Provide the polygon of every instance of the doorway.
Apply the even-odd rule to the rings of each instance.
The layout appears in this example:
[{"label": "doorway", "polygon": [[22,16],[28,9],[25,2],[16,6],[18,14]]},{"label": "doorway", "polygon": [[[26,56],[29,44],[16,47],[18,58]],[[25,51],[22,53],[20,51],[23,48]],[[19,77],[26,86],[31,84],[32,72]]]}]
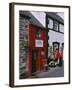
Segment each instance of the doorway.
[{"label": "doorway", "polygon": [[36,71],[36,63],[38,59],[38,51],[37,50],[33,50],[32,53],[32,73],[35,73]]},{"label": "doorway", "polygon": [[58,42],[53,42],[53,52],[54,54],[57,48],[59,52],[60,43]]}]

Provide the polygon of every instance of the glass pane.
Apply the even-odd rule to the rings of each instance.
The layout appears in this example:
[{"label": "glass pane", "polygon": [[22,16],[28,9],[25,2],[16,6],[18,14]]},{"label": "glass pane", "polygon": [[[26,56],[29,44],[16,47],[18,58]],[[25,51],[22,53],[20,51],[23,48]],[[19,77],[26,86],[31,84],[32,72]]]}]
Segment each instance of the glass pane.
[{"label": "glass pane", "polygon": [[53,26],[54,30],[57,30],[58,32],[58,22],[56,21],[54,21],[54,25]]},{"label": "glass pane", "polygon": [[48,17],[49,25],[48,23],[48,28],[53,29],[53,20],[49,18]]}]

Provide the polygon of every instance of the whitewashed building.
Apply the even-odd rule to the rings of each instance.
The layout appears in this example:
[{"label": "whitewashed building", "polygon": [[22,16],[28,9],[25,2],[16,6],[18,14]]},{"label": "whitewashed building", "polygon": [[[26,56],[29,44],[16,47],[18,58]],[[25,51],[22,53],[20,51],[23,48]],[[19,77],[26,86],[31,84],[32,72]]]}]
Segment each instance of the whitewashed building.
[{"label": "whitewashed building", "polygon": [[[48,12],[46,14],[46,21],[47,19],[46,23],[47,21],[46,25],[47,23],[46,27],[48,30],[48,39],[49,37],[48,44],[48,48],[49,50],[51,47],[52,52],[51,50],[52,54],[53,54],[57,48],[59,51],[59,52],[63,53],[64,41],[64,20],[58,15],[56,14],[58,13]],[[47,51],[49,52],[50,50]],[[63,13],[62,12],[62,14],[63,14]]]}]

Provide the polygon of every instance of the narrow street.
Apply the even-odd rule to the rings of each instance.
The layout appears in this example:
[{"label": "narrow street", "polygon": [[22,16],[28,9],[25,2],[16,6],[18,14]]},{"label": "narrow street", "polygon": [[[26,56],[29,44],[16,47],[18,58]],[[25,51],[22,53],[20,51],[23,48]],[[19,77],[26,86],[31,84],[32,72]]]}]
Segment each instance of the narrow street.
[{"label": "narrow street", "polygon": [[37,74],[36,77],[39,78],[46,78],[50,77],[48,78],[53,77],[64,77],[64,67],[57,67],[53,68],[49,68],[51,69]]}]

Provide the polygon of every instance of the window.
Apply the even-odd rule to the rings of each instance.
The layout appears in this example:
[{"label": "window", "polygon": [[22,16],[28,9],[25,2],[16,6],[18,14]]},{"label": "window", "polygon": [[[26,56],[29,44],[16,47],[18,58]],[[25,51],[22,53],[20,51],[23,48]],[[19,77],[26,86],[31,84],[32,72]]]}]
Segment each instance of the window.
[{"label": "window", "polygon": [[60,24],[59,25],[59,31],[64,33],[64,25]]},{"label": "window", "polygon": [[48,19],[49,24],[48,22],[48,28],[53,29],[53,20],[49,18]]},{"label": "window", "polygon": [[37,27],[36,34],[36,38],[40,38],[41,36],[41,29],[38,29]]},{"label": "window", "polygon": [[58,50],[59,52],[59,48],[60,44],[59,42],[53,42],[53,52],[54,54],[57,48]]},{"label": "window", "polygon": [[58,22],[54,20],[53,25],[53,29],[57,31],[58,31]]}]

